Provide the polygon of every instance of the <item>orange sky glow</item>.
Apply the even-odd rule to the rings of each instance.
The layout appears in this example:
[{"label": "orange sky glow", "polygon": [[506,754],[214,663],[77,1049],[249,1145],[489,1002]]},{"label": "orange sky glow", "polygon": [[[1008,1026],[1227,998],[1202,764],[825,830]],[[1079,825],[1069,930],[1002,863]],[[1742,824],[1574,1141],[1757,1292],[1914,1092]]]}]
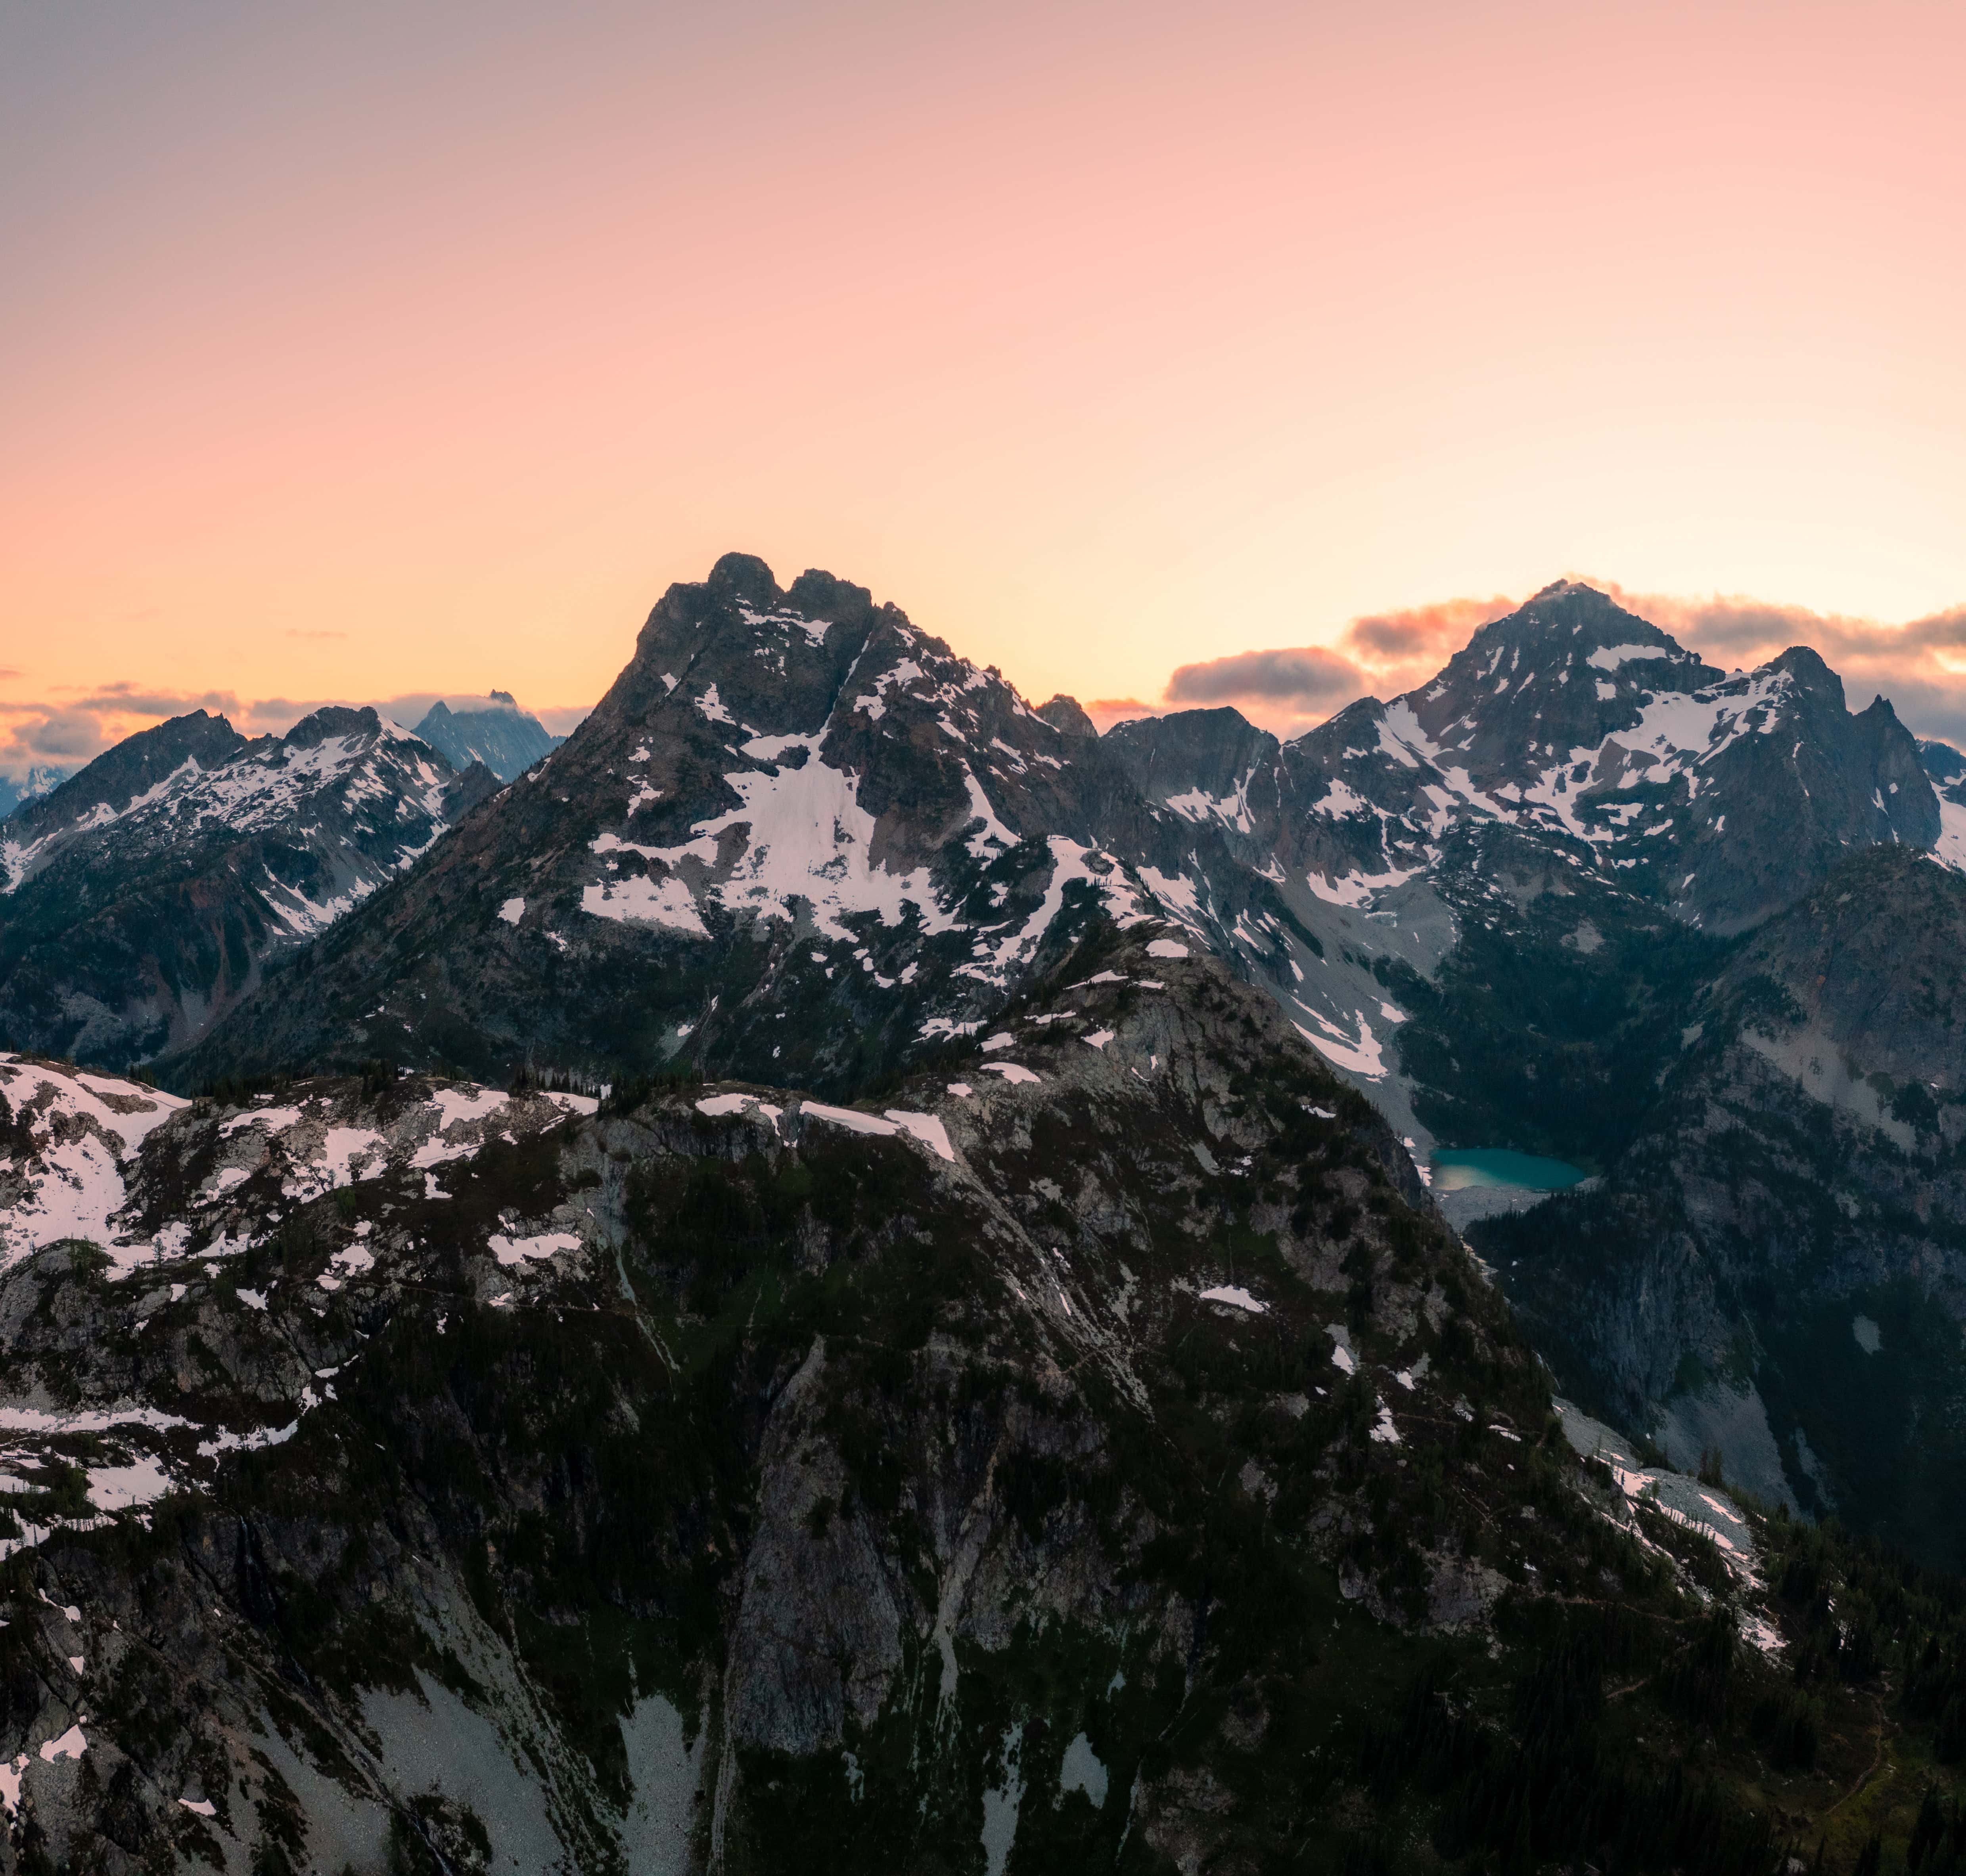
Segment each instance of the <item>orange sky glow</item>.
[{"label": "orange sky glow", "polygon": [[[1965,163],[1955,114],[1966,8],[1935,4],[1023,5],[517,7],[511,4],[0,4],[0,766],[84,759],[108,736],[204,701],[258,728],[301,703],[501,688],[564,714],[601,694],[660,590],[734,547],[857,579],[1027,692],[1162,703],[1175,672],[1249,651],[1320,646],[1383,695],[1482,615],[1566,573],[1661,598],[1656,617],[1729,666],[1801,637],[1928,733],[1966,733]],[[1287,730],[1342,702],[1342,675],[1245,706]],[[1423,620],[1397,643],[1354,621]]]}]

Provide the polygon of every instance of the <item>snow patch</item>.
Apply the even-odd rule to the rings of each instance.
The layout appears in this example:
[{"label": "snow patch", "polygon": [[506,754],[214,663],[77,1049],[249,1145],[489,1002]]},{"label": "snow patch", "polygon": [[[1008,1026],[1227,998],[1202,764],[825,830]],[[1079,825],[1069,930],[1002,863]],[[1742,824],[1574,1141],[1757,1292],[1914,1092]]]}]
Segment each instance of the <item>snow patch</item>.
[{"label": "snow patch", "polygon": [[997,1073],[1013,1085],[1038,1083],[1042,1078],[1036,1072],[1021,1065],[1008,1062],[994,1062],[985,1065],[986,1072]]},{"label": "snow patch", "polygon": [[492,1235],[488,1244],[499,1265],[511,1268],[527,1262],[547,1259],[559,1252],[579,1250],[581,1241],[576,1234],[557,1231],[517,1239],[498,1233]]},{"label": "snow patch", "polygon": [[1253,1297],[1247,1289],[1241,1286],[1217,1285],[1203,1291],[1199,1294],[1199,1301],[1225,1305],[1246,1313],[1258,1314],[1267,1313],[1268,1305]]}]

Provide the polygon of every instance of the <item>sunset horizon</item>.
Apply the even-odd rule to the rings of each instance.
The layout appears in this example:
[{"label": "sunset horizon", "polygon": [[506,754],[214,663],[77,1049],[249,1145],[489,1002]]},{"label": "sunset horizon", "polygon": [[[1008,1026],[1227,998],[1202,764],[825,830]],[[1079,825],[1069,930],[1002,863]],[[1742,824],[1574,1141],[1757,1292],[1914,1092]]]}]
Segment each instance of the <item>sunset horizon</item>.
[{"label": "sunset horizon", "polygon": [[[0,316],[0,766],[75,765],[134,727],[218,697],[265,728],[291,708],[508,688],[560,728],[605,691],[659,595],[733,546],[858,582],[1024,690],[1165,707],[1175,672],[1249,653],[1323,648],[1372,688],[1410,668],[1371,656],[1358,620],[1464,619],[1570,574],[1657,604],[1663,624],[1743,655],[1818,630],[1927,734],[1966,734],[1962,368],[1949,324],[1965,265],[1941,231],[1966,218],[1943,77],[1966,49],[1959,16],[1925,8],[1606,11],[1413,5],[1364,18],[1253,5],[1222,15],[1094,5],[991,14],[762,5],[711,17],[611,6],[550,23],[517,8],[305,10],[217,4],[137,18],[109,5],[0,14],[0,236],[24,261]],[[1316,712],[1255,696],[1243,707],[1286,729]]]}]

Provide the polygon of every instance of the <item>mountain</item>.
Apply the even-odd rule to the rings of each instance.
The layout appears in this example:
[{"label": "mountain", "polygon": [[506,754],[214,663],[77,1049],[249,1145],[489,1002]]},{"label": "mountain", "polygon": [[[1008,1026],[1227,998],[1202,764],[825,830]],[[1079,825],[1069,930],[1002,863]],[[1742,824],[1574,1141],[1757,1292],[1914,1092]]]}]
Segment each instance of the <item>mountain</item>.
[{"label": "mountain", "polygon": [[1387,979],[1433,978],[1478,922],[1549,886],[1717,939],[1739,932],[1803,891],[1855,845],[1937,841],[1941,812],[1914,741],[1881,700],[1853,717],[1832,672],[1799,650],[1751,674],[1719,674],[1593,589],[1561,582],[1476,635],[1433,682],[1387,705],[1367,699],[1288,746],[1227,710],[1180,712],[1094,736],[1069,698],[1033,711],[1007,685],[843,581],[811,572],[782,592],[761,562],[730,555],[703,585],[673,587],[649,617],[631,662],[591,718],[434,864],[349,924],[185,1067],[186,1075],[383,1053],[408,1064],[502,1075],[528,1059],[600,1075],[678,1059],[843,1089],[987,1017],[1057,929],[1065,943],[1089,906],[1172,917],[1262,985],[1425,1153],[1439,1104],[1404,1072],[1394,1038],[1410,1015]]},{"label": "mountain", "polygon": [[183,1078],[374,1056],[502,1078],[529,1062],[604,1078],[691,1062],[839,1091],[974,1028],[1101,909],[1123,920],[1171,906],[1212,947],[1286,944],[1294,929],[1273,882],[1234,862],[1219,835],[1146,801],[1100,740],[1061,730],[1030,708],[1002,678],[965,661],[860,588],[811,572],[782,591],[762,561],[732,554],[702,584],[675,585],[653,611],[628,667],[573,737],[460,829],[423,867],[341,925],[172,1072]]},{"label": "mountain", "polygon": [[[1725,942],[1803,894],[1851,850],[1881,841],[1929,849],[1941,839],[1941,811],[1913,740],[1882,699],[1853,716],[1836,679],[1812,652],[1796,649],[1751,673],[1720,674],[1590,587],[1561,582],[1476,633],[1432,682],[1387,704],[1365,698],[1288,745],[1255,729],[1232,710],[1188,711],[1118,726],[1104,739],[1155,803],[1219,833],[1239,862],[1271,881],[1290,919],[1322,944],[1280,954],[1236,940],[1239,967],[1271,989],[1316,1045],[1368,1090],[1423,1156],[1433,1143],[1555,1146],[1539,1115],[1554,1119],[1564,1151],[1591,1162],[1608,1150],[1602,1110],[1634,1098],[1603,1055],[1603,1028],[1648,1023],[1684,992],[1686,972],[1719,968]],[[1626,933],[1581,1006],[1559,1011],[1551,1003],[1609,931]],[[1574,1035],[1596,1087],[1581,1091],[1565,1064],[1539,1061],[1555,1025]],[[1520,968],[1536,931],[1549,923],[1563,969],[1533,975]]]},{"label": "mountain", "polygon": [[17,777],[0,775],[0,820],[15,812],[23,804],[44,795],[61,784],[72,772],[46,765],[37,765]]},{"label": "mountain", "polygon": [[[365,712],[252,744],[201,716],[134,740],[0,831],[12,893],[45,917],[38,969],[89,969],[103,938],[280,922],[158,1066],[185,1095],[21,1054],[0,1057],[0,1800],[19,1868],[592,1871],[947,1870],[1579,1869],[1939,1876],[1966,1856],[1951,1770],[1966,1755],[1958,1355],[1966,1317],[1966,878],[1948,841],[1956,769],[1805,651],[1723,674],[1591,588],[1562,582],[1478,633],[1433,682],[1283,743],[1226,710],[1092,728],[1068,697],[1037,708],[857,586],[734,555],[662,597],[611,692],[571,738],[503,789]],[[1552,1154],[1593,1176],[1571,1192],[1484,1217],[1426,1184],[1436,1143]],[[293,901],[276,839],[351,878]]]},{"label": "mountain", "polygon": [[258,981],[266,957],[307,940],[424,853],[454,819],[495,785],[482,767],[459,776],[443,757],[370,710],[325,709],[304,719],[284,736],[249,739],[201,710],[127,739],[46,795],[24,804],[0,827],[0,1033],[17,1046],[120,1065],[187,1045]]},{"label": "mountain", "polygon": [[533,716],[521,709],[511,694],[495,690],[485,698],[439,699],[416,727],[415,734],[437,750],[460,772],[479,762],[501,782],[511,782],[564,739],[552,737]]},{"label": "mountain", "polygon": [[1932,1756],[1957,1754],[1961,1597],[1945,1584],[1658,1468],[1548,1396],[1542,1372],[1380,1118],[1256,992],[1163,922],[1104,920],[945,1062],[851,1107],[758,1085],[625,1088],[594,1098],[369,1074],[195,1101],[16,1056],[0,1061],[8,1492],[0,1778],[12,1867],[451,1871],[1174,1871],[1577,1865],[1772,1876],[1820,1839],[1841,1872],[1874,1830],[1926,1852]]}]

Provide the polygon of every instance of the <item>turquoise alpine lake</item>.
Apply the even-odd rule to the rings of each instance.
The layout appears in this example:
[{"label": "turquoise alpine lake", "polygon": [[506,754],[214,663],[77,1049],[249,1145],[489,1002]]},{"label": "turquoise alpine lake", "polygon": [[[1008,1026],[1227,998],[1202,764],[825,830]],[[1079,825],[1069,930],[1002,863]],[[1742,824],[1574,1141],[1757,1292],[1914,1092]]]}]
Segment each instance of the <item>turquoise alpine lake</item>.
[{"label": "turquoise alpine lake", "polygon": [[1436,1151],[1431,1160],[1432,1186],[1436,1191],[1449,1191],[1474,1188],[1504,1188],[1547,1191],[1560,1191],[1577,1185],[1587,1176],[1581,1169],[1562,1161],[1500,1149],[1445,1149]]}]

